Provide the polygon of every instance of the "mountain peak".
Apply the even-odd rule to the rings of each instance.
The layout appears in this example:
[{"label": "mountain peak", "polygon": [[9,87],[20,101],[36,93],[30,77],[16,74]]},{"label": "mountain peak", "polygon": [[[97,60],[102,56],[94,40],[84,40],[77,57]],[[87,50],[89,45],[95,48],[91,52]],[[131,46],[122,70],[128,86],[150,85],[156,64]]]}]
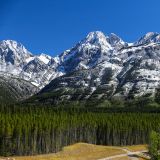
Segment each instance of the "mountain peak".
[{"label": "mountain peak", "polygon": [[112,32],[109,36],[109,43],[112,45],[114,45],[121,41],[122,43],[123,41],[120,37],[113,33]]},{"label": "mountain peak", "polygon": [[104,43],[104,44],[107,42],[106,38],[107,38],[103,32],[99,31],[93,31],[95,32],[90,32],[87,36],[85,40],[85,42],[88,42],[93,44],[96,43]]},{"label": "mountain peak", "polygon": [[135,43],[138,44],[145,44],[155,42],[153,43],[160,42],[160,34],[156,32],[149,32],[147,33],[138,40],[139,41]]},{"label": "mountain peak", "polygon": [[87,36],[86,39],[89,41],[102,39],[106,39],[106,37],[104,33],[100,31],[92,31],[94,32],[90,32]]},{"label": "mountain peak", "polygon": [[14,40],[5,40],[1,41],[1,43],[11,48],[14,47],[12,48],[17,48],[17,47],[21,48],[25,48],[22,44]]},{"label": "mountain peak", "polygon": [[110,44],[108,43],[107,38],[109,37],[105,36],[105,34],[103,32],[99,31],[92,31],[94,32],[90,32],[87,36],[82,42],[81,44],[83,45],[81,46],[88,45],[86,46],[91,45],[102,46],[100,47],[105,48],[107,49],[108,47],[108,50],[111,50],[112,48]]},{"label": "mountain peak", "polygon": [[4,40],[0,42],[4,43],[8,45],[13,44],[17,45],[19,43],[17,41],[13,40]]},{"label": "mountain peak", "polygon": [[149,38],[153,37],[158,35],[160,33],[154,32],[149,32],[145,34],[144,37]]},{"label": "mountain peak", "polygon": [[122,48],[127,45],[127,43],[123,41],[120,37],[113,33],[111,33],[108,38],[108,41],[111,46],[116,50],[118,50]]},{"label": "mountain peak", "polygon": [[4,40],[0,42],[0,58],[1,58],[0,62],[4,65],[4,64],[8,66],[9,65],[13,65],[18,66],[22,64],[23,63],[25,63],[26,59],[27,59],[33,55],[22,45],[23,44],[17,42],[13,40]]},{"label": "mountain peak", "polygon": [[145,40],[151,40],[158,36],[160,34],[156,32],[149,32],[145,34],[142,38]]},{"label": "mountain peak", "polygon": [[17,53],[20,55],[24,55],[31,56],[32,54],[24,47],[25,46],[20,43],[14,40],[4,40],[0,42],[0,47],[4,50],[8,50],[8,49],[12,51],[12,52],[16,54]]},{"label": "mountain peak", "polygon": [[119,39],[120,39],[120,37],[114,33],[110,33],[110,36],[108,37],[115,37]]}]

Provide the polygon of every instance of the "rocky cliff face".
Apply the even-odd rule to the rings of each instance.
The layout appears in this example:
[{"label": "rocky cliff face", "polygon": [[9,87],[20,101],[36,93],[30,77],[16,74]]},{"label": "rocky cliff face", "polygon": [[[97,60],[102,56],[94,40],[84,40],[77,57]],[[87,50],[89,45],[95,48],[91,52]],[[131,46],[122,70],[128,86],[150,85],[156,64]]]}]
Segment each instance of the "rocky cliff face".
[{"label": "rocky cliff face", "polygon": [[[124,42],[123,40],[114,34],[109,35],[111,36],[106,36],[101,32],[91,32],[87,37],[71,49],[66,51],[59,57],[61,62],[59,68],[64,71],[65,75],[58,78],[54,80],[48,85],[41,90],[40,94],[53,93],[59,93],[58,99],[74,99],[74,100],[98,98],[98,99],[102,98],[106,99],[112,97],[120,97],[125,98],[132,97],[132,98],[141,96],[146,95],[150,96],[154,96],[158,87],[159,89],[160,76],[159,72],[160,62],[160,51],[159,34],[155,33],[149,33],[142,37],[137,42],[131,43]],[[54,95],[52,99],[55,99]]]},{"label": "rocky cliff face", "polygon": [[53,58],[47,55],[43,54],[38,55],[34,55],[27,50],[23,45],[15,41],[9,40],[5,40],[7,41],[1,41],[0,44],[0,81],[1,89],[0,93],[1,97],[1,102],[4,101],[16,101],[25,99],[35,94],[43,87],[52,79],[59,73],[55,73],[55,70],[56,64]]},{"label": "rocky cliff face", "polygon": [[0,104],[6,104],[13,103],[17,101],[23,100],[28,98],[39,91],[40,90],[29,82],[25,81],[25,80],[9,76],[0,76]]},{"label": "rocky cliff face", "polygon": [[156,33],[148,33],[142,37],[137,41],[133,43],[127,43],[113,33],[108,36],[99,31],[88,33],[87,37],[78,43],[72,48],[63,52],[63,53],[56,57],[52,57],[45,54],[35,55],[32,54],[24,48],[24,46],[14,41],[2,41],[0,44],[0,62],[1,66],[0,69],[1,75],[11,75],[26,80],[36,86],[40,89],[43,88],[38,95],[46,94],[49,95],[49,99],[55,101],[53,100],[73,99],[77,100],[82,99],[103,98],[105,99],[111,97],[121,97],[125,98],[130,97],[136,97],[146,95],[153,97],[159,87],[160,77],[160,34]]},{"label": "rocky cliff face", "polygon": [[30,82],[36,86],[40,88],[44,87],[49,82],[57,76],[59,75],[59,72],[56,72],[56,69],[57,63],[54,58],[50,56],[45,54],[35,55],[31,54],[23,45],[15,41],[9,40],[4,41],[0,42],[0,75],[11,75],[16,77],[21,78]]}]

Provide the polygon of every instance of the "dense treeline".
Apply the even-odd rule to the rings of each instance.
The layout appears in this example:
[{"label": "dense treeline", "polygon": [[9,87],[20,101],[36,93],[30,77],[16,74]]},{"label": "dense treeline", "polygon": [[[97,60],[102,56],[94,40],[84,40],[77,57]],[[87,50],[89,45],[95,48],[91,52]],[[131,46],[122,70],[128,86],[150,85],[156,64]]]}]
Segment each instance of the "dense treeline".
[{"label": "dense treeline", "polygon": [[160,147],[160,133],[153,131],[152,131],[150,135],[149,149],[150,157],[151,155],[151,160],[160,160],[160,151],[159,153]]},{"label": "dense treeline", "polygon": [[153,130],[157,131],[160,127],[160,115],[157,113],[113,113],[93,112],[86,110],[75,108],[66,109],[66,110],[60,108],[46,107],[48,106],[43,107],[27,106],[29,107],[11,106],[9,107],[3,106],[0,109],[0,155],[24,155],[46,153],[59,151],[64,146],[78,142],[84,142],[96,144],[109,145],[126,145],[141,144],[148,143],[150,131]]},{"label": "dense treeline", "polygon": [[[95,97],[91,97],[88,99],[83,99],[75,100],[77,99],[67,100],[58,100],[52,101],[52,97],[53,99],[55,96],[55,94],[59,94],[57,92],[43,95],[38,95],[34,96],[23,102],[26,106],[26,104],[37,105],[51,105],[57,107],[67,107],[71,106],[83,108],[89,108],[96,109],[100,110],[105,108],[105,110],[112,111],[122,110],[123,111],[127,111],[127,110],[132,112],[137,110],[143,112],[151,112],[160,111],[160,91],[157,91],[155,95],[155,97],[151,97],[150,93],[140,97],[124,97],[122,98],[118,97],[106,98],[102,98],[100,99]],[[59,97],[58,95],[55,97]]]}]

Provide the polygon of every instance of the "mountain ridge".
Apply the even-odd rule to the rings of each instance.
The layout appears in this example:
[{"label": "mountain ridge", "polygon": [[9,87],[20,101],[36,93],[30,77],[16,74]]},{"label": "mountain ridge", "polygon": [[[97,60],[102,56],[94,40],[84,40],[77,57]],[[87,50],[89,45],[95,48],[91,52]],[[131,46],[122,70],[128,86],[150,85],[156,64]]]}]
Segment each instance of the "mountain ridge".
[{"label": "mountain ridge", "polygon": [[[113,33],[107,36],[99,30],[94,32],[90,32],[84,39],[80,41],[73,47],[65,51],[58,56],[54,57],[45,54],[35,55],[31,53],[22,45],[14,41],[4,41],[0,42],[0,65],[1,63],[0,73],[4,74],[5,73],[15,75],[23,79],[28,81],[39,88],[39,90],[42,89],[39,94],[42,94],[49,91],[46,88],[52,87],[51,93],[60,90],[65,90],[65,92],[67,99],[74,99],[70,92],[74,95],[80,88],[82,93],[76,100],[83,99],[84,96],[86,100],[96,95],[99,99],[102,98],[106,99],[110,97],[136,97],[148,94],[151,96],[155,95],[156,91],[159,87],[160,81],[159,71],[160,67],[160,34],[152,32],[148,33],[135,42],[131,43],[127,43],[115,34]],[[63,91],[60,99],[64,99]]]}]

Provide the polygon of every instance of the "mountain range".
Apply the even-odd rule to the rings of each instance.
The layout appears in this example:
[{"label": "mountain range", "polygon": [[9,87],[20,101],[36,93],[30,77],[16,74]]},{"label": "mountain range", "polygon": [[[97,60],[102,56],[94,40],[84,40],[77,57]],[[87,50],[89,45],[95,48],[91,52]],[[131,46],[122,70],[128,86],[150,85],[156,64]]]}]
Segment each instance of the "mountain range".
[{"label": "mountain range", "polygon": [[[37,55],[33,54],[26,49],[22,44],[12,40],[4,40],[0,42],[0,87],[3,87],[4,92],[15,100],[15,89],[17,94],[16,99],[19,100],[25,99],[35,94],[36,94],[36,101],[44,101],[53,103],[58,101],[69,100],[108,99],[113,97],[126,98],[133,98],[143,96],[155,96],[156,93],[160,86],[160,34],[158,33],[150,32],[145,35],[135,42],[131,43],[127,43],[115,34],[112,33],[107,36],[103,33],[99,31],[95,31],[90,33],[73,47],[65,51],[56,57],[52,57],[44,53]],[[0,96],[4,97],[3,94]]]}]

